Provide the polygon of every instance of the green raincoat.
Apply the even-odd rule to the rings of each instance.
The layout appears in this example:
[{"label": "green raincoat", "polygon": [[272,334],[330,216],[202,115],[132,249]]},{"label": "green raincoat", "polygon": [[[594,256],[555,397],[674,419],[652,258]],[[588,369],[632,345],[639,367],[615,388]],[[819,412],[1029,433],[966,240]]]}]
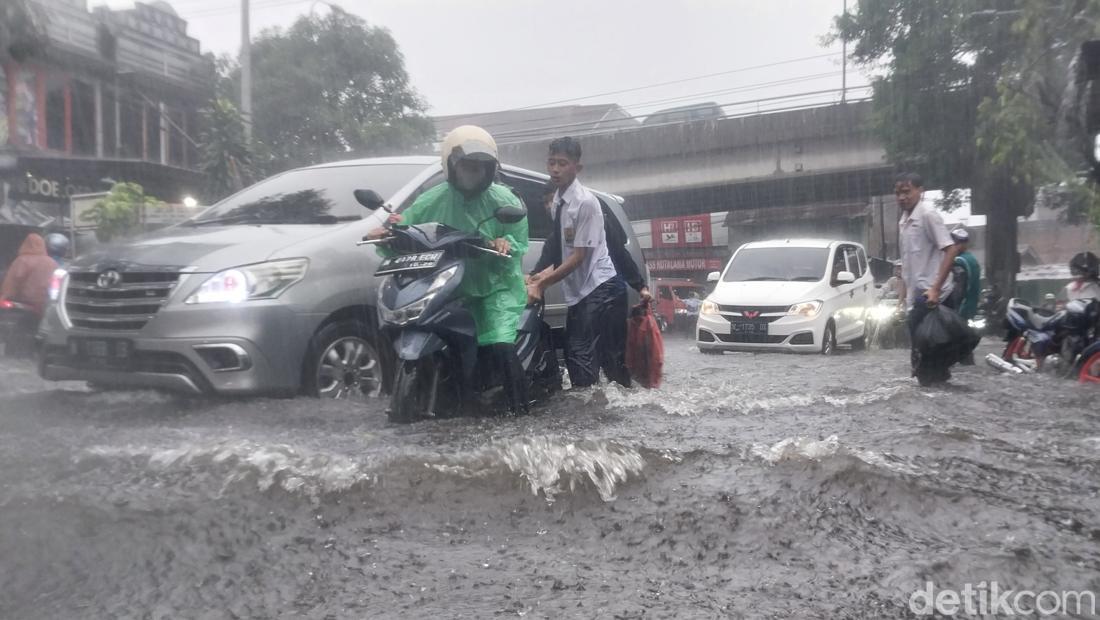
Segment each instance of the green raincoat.
[{"label": "green raincoat", "polygon": [[522,206],[520,199],[506,186],[494,183],[476,197],[468,200],[447,181],[428,190],[402,213],[402,224],[411,225],[432,222],[444,224],[463,231],[475,231],[482,220],[491,218],[481,226],[481,235],[490,240],[504,238],[511,246],[511,260],[489,255],[473,256],[467,261],[460,289],[464,304],[474,317],[478,332],[479,346],[515,342],[519,320],[528,300],[521,260],[529,247],[527,219],[515,224],[504,224],[491,217],[497,208],[504,206]]},{"label": "green raincoat", "polygon": [[958,310],[962,317],[969,320],[975,316],[981,291],[981,268],[975,256],[967,250],[958,255],[955,259],[955,264],[965,270],[967,274],[967,287],[962,297],[962,301]]}]

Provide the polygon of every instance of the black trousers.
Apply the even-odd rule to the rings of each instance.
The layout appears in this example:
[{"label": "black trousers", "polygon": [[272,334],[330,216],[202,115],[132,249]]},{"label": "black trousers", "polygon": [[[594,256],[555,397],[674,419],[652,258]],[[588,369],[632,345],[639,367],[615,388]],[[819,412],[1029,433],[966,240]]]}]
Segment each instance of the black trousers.
[{"label": "black trousers", "polygon": [[601,285],[579,302],[568,309],[566,328],[566,363],[571,383],[575,387],[591,386],[598,382],[601,367],[609,379],[628,387],[631,383],[629,373],[625,366],[625,351],[627,327],[627,289],[623,280],[617,276]]}]

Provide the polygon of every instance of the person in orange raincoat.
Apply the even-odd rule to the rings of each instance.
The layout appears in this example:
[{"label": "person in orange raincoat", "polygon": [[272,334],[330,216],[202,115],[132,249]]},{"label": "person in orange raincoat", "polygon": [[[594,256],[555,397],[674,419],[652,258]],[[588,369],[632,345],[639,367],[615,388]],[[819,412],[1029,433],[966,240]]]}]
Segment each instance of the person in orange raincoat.
[{"label": "person in orange raincoat", "polygon": [[20,247],[18,256],[11,264],[0,287],[0,299],[23,303],[31,307],[37,318],[41,319],[47,303],[49,284],[53,273],[58,267],[57,263],[48,255],[44,238],[36,233],[29,233]]}]

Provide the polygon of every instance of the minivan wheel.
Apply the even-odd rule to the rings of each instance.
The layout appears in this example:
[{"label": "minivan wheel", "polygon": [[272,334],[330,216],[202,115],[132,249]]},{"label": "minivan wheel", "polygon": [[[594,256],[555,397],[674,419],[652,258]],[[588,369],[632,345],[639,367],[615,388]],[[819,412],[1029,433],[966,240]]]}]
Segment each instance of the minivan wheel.
[{"label": "minivan wheel", "polygon": [[836,351],[837,346],[835,326],[831,321],[826,326],[824,332],[821,353],[827,356],[833,355]]},{"label": "minivan wheel", "polygon": [[307,394],[315,397],[334,399],[361,399],[378,397],[382,390],[384,381],[381,360],[365,325],[357,321],[343,321],[328,325],[315,335],[307,351],[304,374],[304,389]]}]

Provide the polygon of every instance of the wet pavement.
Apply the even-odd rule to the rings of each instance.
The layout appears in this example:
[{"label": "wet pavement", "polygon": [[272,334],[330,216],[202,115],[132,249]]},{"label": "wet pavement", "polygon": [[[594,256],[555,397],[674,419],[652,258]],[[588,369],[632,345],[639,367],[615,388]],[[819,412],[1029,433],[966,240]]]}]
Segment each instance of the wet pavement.
[{"label": "wet pavement", "polygon": [[842,352],[834,357],[758,354],[700,355],[686,339],[667,342],[665,387],[653,391],[607,387],[560,395],[528,417],[430,421],[402,427],[387,424],[382,405],[273,399],[225,401],[185,399],[148,392],[90,392],[81,385],[42,383],[26,364],[0,363],[0,618],[338,618],[393,617],[663,618],[910,618],[909,595],[930,580],[943,588],[994,580],[1009,588],[1100,590],[1100,408],[1096,389],[1047,376],[1001,377],[985,366],[957,369],[951,386],[921,390],[907,374],[907,351]]}]

